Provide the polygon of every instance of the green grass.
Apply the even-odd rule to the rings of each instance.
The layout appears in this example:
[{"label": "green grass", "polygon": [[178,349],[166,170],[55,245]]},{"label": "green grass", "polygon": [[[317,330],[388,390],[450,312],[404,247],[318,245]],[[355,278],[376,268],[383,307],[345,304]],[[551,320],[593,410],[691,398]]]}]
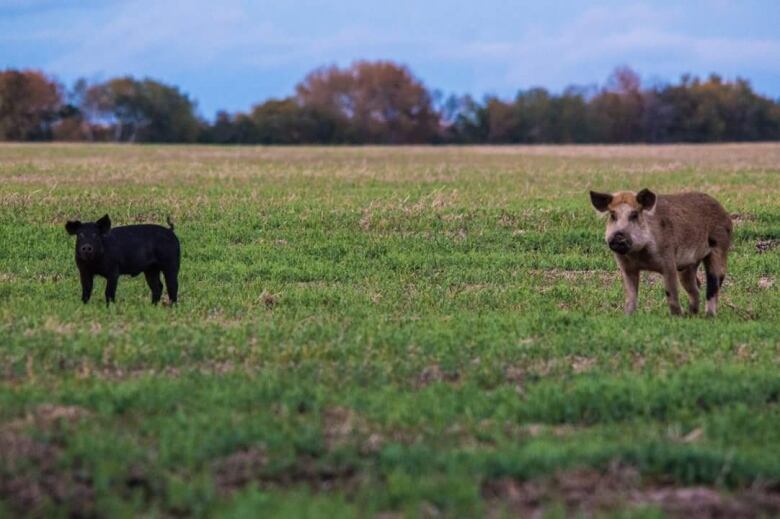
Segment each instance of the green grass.
[{"label": "green grass", "polygon": [[[76,512],[105,516],[174,515],[361,517],[386,512],[472,516],[500,512],[484,491],[486,483],[508,477],[523,483],[582,467],[603,472],[616,463],[637,469],[645,485],[706,485],[731,494],[755,485],[780,483],[780,301],[777,287],[780,247],[759,254],[756,242],[780,239],[780,145],[652,147],[444,148],[262,148],[0,145],[0,482],[0,513],[64,516]],[[716,319],[669,317],[659,277],[643,277],[637,315],[622,316],[622,291],[614,262],[603,241],[603,223],[589,205],[587,191],[643,188],[666,192],[702,189],[739,216],[720,313]],[[108,212],[116,225],[174,219],[183,250],[179,306],[152,307],[143,277],[120,279],[116,305],[106,310],[101,279],[89,304],[82,306],[72,240],[62,227],[68,218],[94,220]],[[655,518],[653,509],[636,509],[628,514]]]}]

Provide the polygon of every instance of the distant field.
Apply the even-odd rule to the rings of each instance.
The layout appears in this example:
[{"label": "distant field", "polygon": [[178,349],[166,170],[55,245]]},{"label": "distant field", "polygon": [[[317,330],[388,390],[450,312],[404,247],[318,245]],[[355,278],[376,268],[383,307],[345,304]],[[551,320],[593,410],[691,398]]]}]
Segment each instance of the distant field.
[{"label": "distant field", "polygon": [[[71,145],[0,145],[0,515],[164,516],[411,517],[596,514],[651,517],[716,512],[728,517],[780,513],[780,144],[651,147],[295,148]],[[698,189],[716,196],[735,217],[736,235],[718,318],[670,318],[659,276],[643,276],[637,315],[623,317],[621,283],[586,191],[643,188],[666,192]],[[174,219],[183,250],[179,306],[153,308],[144,278],[120,278],[116,305],[106,310],[101,278],[90,303],[82,306],[72,238],[63,230],[66,219],[94,220],[108,212],[116,225]]]}]

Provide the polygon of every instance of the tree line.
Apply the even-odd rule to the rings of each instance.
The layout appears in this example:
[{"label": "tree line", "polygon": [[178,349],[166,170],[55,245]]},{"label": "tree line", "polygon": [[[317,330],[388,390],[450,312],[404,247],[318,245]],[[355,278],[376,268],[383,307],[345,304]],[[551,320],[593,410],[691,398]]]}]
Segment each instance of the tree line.
[{"label": "tree line", "polygon": [[677,83],[643,87],[639,75],[628,67],[618,67],[601,87],[570,87],[557,94],[540,87],[522,90],[509,100],[490,95],[479,101],[468,95],[446,97],[425,87],[406,67],[387,61],[359,61],[348,67],[323,67],[308,74],[296,87],[292,96],[256,104],[249,112],[219,112],[213,122],[198,117],[195,101],[175,86],[150,79],[122,77],[92,84],[83,79],[68,88],[42,72],[33,70],[0,70],[0,140],[37,141],[193,142],[227,144],[322,144],[633,143],[751,141],[780,139],[780,101],[757,94],[746,79],[728,81],[715,74],[703,79],[685,74]]}]

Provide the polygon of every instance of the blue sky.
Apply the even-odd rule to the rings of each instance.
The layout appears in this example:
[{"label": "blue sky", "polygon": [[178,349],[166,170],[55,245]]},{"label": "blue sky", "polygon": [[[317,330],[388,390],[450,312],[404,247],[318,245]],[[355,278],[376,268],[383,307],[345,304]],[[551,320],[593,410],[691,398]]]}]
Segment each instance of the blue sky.
[{"label": "blue sky", "polygon": [[200,114],[211,118],[217,109],[244,110],[265,98],[287,96],[308,71],[325,64],[345,65],[356,59],[390,59],[407,64],[428,87],[449,93],[494,94],[511,98],[518,90],[540,85],[558,91],[570,84],[588,85],[602,83],[616,64],[633,66],[646,82],[673,81],[686,71],[702,76],[714,71],[728,78],[739,76],[749,79],[760,93],[780,98],[780,0],[603,1],[553,0],[548,1],[366,0],[279,0],[271,1],[211,0],[174,1],[160,0],[0,0],[0,67],[40,68],[69,84],[77,77],[100,80],[122,74],[153,77],[177,85],[197,100]]}]

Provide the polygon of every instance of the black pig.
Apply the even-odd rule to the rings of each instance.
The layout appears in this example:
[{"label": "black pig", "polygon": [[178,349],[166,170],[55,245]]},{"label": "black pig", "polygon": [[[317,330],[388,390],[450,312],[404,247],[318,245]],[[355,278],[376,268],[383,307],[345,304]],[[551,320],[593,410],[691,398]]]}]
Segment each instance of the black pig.
[{"label": "black pig", "polygon": [[64,227],[70,235],[77,235],[75,260],[80,274],[82,289],[82,302],[87,303],[91,296],[94,276],[99,275],[107,279],[105,295],[107,305],[114,301],[119,275],[138,276],[142,271],[152,292],[152,304],[158,304],[162,294],[161,271],[164,276],[170,302],[174,304],[177,300],[178,282],[177,278],[180,265],[180,245],[172,223],[168,218],[169,229],[159,225],[133,225],[111,228],[110,216],[106,215],[93,223],[82,223],[78,221],[68,221]]}]

